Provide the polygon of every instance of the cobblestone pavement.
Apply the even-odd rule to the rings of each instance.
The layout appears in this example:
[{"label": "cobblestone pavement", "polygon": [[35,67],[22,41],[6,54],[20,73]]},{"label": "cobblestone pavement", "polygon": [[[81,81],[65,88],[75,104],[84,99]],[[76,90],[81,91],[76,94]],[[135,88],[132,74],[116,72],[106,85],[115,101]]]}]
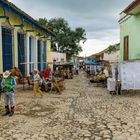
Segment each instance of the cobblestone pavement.
[{"label": "cobblestone pavement", "polygon": [[[25,90],[25,91],[17,89],[16,94],[15,92],[16,106],[15,114],[12,118],[0,116],[0,140],[140,140],[140,93],[128,93],[130,94],[120,96],[110,95],[106,89],[107,88],[96,87],[92,84],[89,83],[84,73],[80,73],[80,75],[75,77],[71,80],[66,80],[66,89],[61,95],[45,93],[44,94],[43,98],[33,98],[31,90]],[[2,114],[3,110],[2,103],[0,103],[0,109]]]}]

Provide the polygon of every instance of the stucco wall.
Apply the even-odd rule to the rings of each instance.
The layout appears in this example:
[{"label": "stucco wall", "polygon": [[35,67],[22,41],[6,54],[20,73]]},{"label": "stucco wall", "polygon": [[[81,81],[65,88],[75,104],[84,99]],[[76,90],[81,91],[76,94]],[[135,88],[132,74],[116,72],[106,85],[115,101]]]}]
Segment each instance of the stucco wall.
[{"label": "stucco wall", "polygon": [[120,16],[125,18],[120,21],[120,60],[123,61],[124,51],[124,38],[125,36],[129,36],[129,60],[131,60],[140,59],[140,13],[139,15],[131,16],[125,16],[122,12],[123,16]]},{"label": "stucco wall", "polygon": [[[2,26],[6,26],[12,29],[13,33],[13,67],[16,66],[17,68],[18,64],[18,53],[17,38],[17,34],[18,32],[22,32],[25,33],[26,37],[26,61],[28,62],[29,52],[28,51],[28,46],[29,42],[28,40],[31,35],[34,39],[34,47],[33,51],[34,50],[33,54],[34,58],[34,67],[37,68],[37,41],[38,39],[42,41],[46,41],[46,62],[50,62],[51,58],[50,54],[51,44],[50,40],[48,40],[45,38],[41,38],[38,36],[37,35],[39,32],[42,35],[46,36],[46,33],[39,29],[35,27],[34,30],[36,31],[32,32],[26,32],[26,30],[32,30],[33,28],[33,27],[29,22],[25,21],[24,20],[24,25],[25,25],[23,29],[22,29],[19,27],[14,27],[14,25],[20,25],[22,22],[21,18],[13,13],[9,11],[7,11],[6,14],[9,18],[8,20],[4,19],[0,19],[0,29]],[[0,65],[0,72],[4,72],[3,71],[2,67],[3,69],[2,54],[2,40],[1,29],[0,32]],[[4,16],[4,13],[2,8],[0,6],[0,16]],[[27,71],[29,71],[28,69],[28,65],[27,67]]]},{"label": "stucco wall", "polygon": [[53,62],[53,60],[56,60],[56,62],[61,62],[63,60],[65,63],[66,59],[66,54],[64,53],[54,52],[52,52],[50,53],[51,57],[51,62]]},{"label": "stucco wall", "polygon": [[104,53],[104,57],[103,60],[108,61],[111,63],[114,63],[119,62],[119,57],[120,51],[119,50],[110,54],[106,53]]}]

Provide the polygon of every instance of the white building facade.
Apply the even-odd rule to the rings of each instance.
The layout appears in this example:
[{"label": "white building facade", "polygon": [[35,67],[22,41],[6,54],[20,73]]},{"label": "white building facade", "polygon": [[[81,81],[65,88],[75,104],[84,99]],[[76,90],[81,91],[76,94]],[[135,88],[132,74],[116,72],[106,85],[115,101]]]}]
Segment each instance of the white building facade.
[{"label": "white building facade", "polygon": [[56,63],[62,63],[66,62],[66,53],[54,52],[52,52],[50,53],[51,57],[51,61],[53,64],[54,60]]}]

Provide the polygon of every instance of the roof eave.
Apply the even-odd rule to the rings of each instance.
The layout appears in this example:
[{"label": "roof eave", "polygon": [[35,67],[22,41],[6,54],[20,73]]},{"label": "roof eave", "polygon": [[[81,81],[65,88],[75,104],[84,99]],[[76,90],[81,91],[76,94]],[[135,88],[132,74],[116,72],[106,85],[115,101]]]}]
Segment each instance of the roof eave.
[{"label": "roof eave", "polygon": [[27,14],[12,3],[6,0],[0,0],[0,2],[6,6],[8,6],[6,7],[11,9],[9,10],[12,10],[17,13],[20,14],[18,15],[24,18],[32,24],[34,24],[34,25],[42,30],[48,34],[54,37],[56,37],[56,36],[53,32],[48,29],[47,29],[40,25],[37,21]]},{"label": "roof eave", "polygon": [[134,1],[127,7],[123,10],[123,14],[124,13],[128,15],[135,15],[135,14],[131,12],[131,11],[137,7],[140,3],[140,0],[136,0]]}]

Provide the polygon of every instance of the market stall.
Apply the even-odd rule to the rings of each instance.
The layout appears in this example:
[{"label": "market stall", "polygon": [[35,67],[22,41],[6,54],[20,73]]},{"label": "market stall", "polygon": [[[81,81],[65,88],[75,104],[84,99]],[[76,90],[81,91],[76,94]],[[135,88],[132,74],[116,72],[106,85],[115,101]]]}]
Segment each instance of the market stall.
[{"label": "market stall", "polygon": [[[118,94],[120,93],[121,94],[127,91],[132,90],[140,90],[140,72],[139,74],[140,66],[140,61],[129,61],[121,63],[115,68],[114,69],[115,73],[113,77],[108,79],[108,90],[111,92],[116,92]],[[113,70],[113,67],[112,68]]]},{"label": "market stall", "polygon": [[53,73],[55,77],[61,77],[65,79],[72,79],[73,77],[73,64],[71,63],[66,63],[64,64],[54,64],[53,69]]}]

